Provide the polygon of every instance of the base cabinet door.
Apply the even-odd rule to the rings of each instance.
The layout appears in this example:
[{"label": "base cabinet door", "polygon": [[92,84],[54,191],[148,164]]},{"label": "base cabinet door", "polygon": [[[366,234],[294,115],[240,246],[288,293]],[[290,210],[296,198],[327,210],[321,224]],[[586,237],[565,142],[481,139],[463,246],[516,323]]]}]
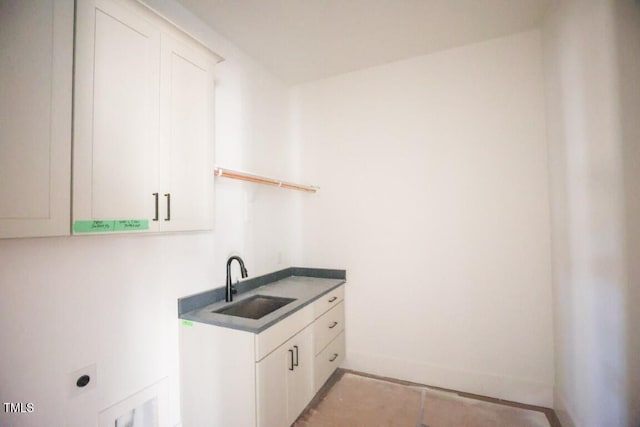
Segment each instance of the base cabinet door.
[{"label": "base cabinet door", "polygon": [[308,327],[290,340],[289,345],[292,351],[293,357],[293,370],[288,370],[287,383],[288,394],[287,401],[287,426],[291,425],[301,413],[313,396],[313,379],[314,372],[313,365],[314,361],[313,348],[313,327]]},{"label": "base cabinet door", "polygon": [[288,385],[286,380],[289,367],[289,356],[290,352],[285,343],[256,364],[257,398],[257,425],[260,427],[281,427],[287,425],[287,394]]},{"label": "base cabinet door", "polygon": [[290,339],[256,364],[257,388],[257,423],[259,427],[287,427],[292,424],[309,402],[313,394],[313,343],[312,328],[307,328]]}]

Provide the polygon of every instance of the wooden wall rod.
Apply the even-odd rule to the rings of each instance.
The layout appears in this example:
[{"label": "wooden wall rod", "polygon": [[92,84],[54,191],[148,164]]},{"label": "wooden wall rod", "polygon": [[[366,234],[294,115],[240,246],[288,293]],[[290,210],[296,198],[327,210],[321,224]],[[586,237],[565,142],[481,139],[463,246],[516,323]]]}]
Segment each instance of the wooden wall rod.
[{"label": "wooden wall rod", "polygon": [[215,176],[241,180],[256,183],[277,186],[283,188],[291,189],[313,193],[316,193],[319,188],[320,187],[304,185],[288,182],[273,178],[261,176],[245,172],[223,168],[216,166],[214,169]]}]

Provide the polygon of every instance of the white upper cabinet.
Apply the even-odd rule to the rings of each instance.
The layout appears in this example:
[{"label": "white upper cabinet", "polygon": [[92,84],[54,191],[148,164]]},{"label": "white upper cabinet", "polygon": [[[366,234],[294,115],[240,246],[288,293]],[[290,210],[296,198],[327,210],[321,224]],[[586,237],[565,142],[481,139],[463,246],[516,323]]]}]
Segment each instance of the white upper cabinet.
[{"label": "white upper cabinet", "polygon": [[214,160],[214,81],[213,68],[215,63],[210,55],[202,49],[175,39],[167,35],[162,35],[160,96],[161,102],[160,118],[161,126],[160,147],[161,163],[160,188],[165,211],[159,226],[164,230],[201,230],[213,228],[214,186],[213,170]]},{"label": "white upper cabinet", "polygon": [[91,232],[132,231],[140,232],[198,230],[211,229],[213,221],[214,81],[213,68],[219,58],[195,41],[173,27],[136,2],[112,0],[79,1],[77,7],[74,145],[73,230],[75,234]]},{"label": "white upper cabinet", "polygon": [[70,224],[70,182],[73,40],[74,0],[1,0],[0,5],[0,238],[17,237],[68,235]]},{"label": "white upper cabinet", "polygon": [[158,127],[160,63],[160,33],[155,27],[132,11],[114,2],[99,0],[95,2],[83,1],[78,3],[77,14],[75,127],[74,132],[74,203],[73,207],[74,231],[84,231],[75,222],[98,220],[139,220],[147,222],[148,230],[155,230],[158,226],[152,220],[155,215],[155,199],[153,193],[158,191],[158,160],[159,136]]}]

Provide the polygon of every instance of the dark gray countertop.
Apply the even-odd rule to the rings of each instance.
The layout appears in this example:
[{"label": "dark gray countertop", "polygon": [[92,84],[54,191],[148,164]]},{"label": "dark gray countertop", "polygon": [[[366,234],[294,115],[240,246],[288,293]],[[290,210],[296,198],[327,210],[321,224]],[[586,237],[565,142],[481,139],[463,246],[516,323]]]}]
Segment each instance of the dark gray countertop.
[{"label": "dark gray countertop", "polygon": [[[240,292],[234,296],[234,301],[228,303],[224,301],[224,287],[183,298],[178,300],[179,314],[180,319],[208,324],[255,333],[259,333],[307,305],[346,282],[346,272],[342,270],[307,269],[294,267],[241,282],[238,287]],[[295,298],[294,301],[270,313],[259,319],[251,319],[212,312],[258,294],[278,297]]]}]

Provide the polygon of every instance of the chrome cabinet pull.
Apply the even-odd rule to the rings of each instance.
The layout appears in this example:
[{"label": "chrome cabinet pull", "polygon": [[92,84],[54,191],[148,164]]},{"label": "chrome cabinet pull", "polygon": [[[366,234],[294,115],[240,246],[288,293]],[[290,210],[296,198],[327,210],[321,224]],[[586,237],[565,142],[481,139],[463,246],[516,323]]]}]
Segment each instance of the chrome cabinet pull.
[{"label": "chrome cabinet pull", "polygon": [[171,205],[170,198],[170,193],[167,193],[163,195],[167,198],[167,215],[165,219],[163,220],[168,221],[170,221],[171,217],[170,212],[170,203]]},{"label": "chrome cabinet pull", "polygon": [[334,353],[332,358],[328,360],[331,362],[335,361],[338,357],[338,353]]},{"label": "chrome cabinet pull", "polygon": [[337,296],[335,296],[333,297],[327,301],[330,303],[333,302],[337,299]]},{"label": "chrome cabinet pull", "polygon": [[158,221],[159,217],[159,193],[152,193],[155,199],[155,215],[152,221]]},{"label": "chrome cabinet pull", "polygon": [[289,351],[291,357],[290,360],[291,363],[289,367],[289,370],[292,371],[294,370],[294,353],[292,349],[287,350]]},{"label": "chrome cabinet pull", "polygon": [[336,321],[334,321],[329,327],[329,329],[333,329],[336,325],[337,327],[338,322]]},{"label": "chrome cabinet pull", "polygon": [[294,345],[295,353],[295,359],[294,366],[299,366],[299,349],[297,345]]}]

